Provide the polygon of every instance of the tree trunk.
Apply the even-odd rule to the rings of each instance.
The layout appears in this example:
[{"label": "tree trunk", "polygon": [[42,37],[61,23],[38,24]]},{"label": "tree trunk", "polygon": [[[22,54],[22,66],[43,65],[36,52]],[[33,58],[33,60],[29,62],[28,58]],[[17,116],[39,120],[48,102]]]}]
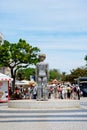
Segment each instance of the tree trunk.
[{"label": "tree trunk", "polygon": [[14,93],[15,87],[15,74],[13,68],[11,68],[11,77],[13,78],[12,85],[12,90]]}]

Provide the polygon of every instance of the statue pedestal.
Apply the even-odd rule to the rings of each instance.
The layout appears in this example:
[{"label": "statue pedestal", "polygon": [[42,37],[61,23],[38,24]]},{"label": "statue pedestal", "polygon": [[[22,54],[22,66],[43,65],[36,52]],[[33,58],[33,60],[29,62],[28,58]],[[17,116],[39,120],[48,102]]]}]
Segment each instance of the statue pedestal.
[{"label": "statue pedestal", "polygon": [[67,100],[62,99],[64,100],[58,99],[50,99],[47,101],[43,101],[29,100],[10,100],[8,103],[8,107],[10,108],[14,108],[29,109],[42,109],[40,110],[44,109],[42,110],[46,109],[50,109],[48,110],[54,109],[58,109],[73,108],[79,108],[80,106],[80,100],[71,100],[65,99]]}]

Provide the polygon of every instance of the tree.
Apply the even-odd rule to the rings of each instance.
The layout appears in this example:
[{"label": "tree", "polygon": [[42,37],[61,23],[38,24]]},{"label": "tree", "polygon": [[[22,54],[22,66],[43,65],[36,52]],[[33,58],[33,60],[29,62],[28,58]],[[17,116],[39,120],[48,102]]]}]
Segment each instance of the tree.
[{"label": "tree", "polygon": [[29,66],[30,65],[36,65],[36,64],[38,61],[38,56],[37,58],[38,53],[40,50],[39,48],[35,47],[33,47],[24,40],[21,39],[17,42],[19,43],[9,43],[9,42],[5,40],[3,45],[0,46],[0,67],[9,67],[11,72],[11,76],[13,79],[12,85],[13,89],[14,92],[15,84],[16,73],[18,69]]},{"label": "tree", "polygon": [[55,69],[51,69],[49,72],[49,79],[50,81],[54,79],[61,80],[61,75],[59,71],[60,70]]},{"label": "tree", "polygon": [[87,65],[87,54],[84,59],[86,62],[86,67]]},{"label": "tree", "polygon": [[18,70],[17,75],[18,76],[16,76],[18,80],[24,80],[22,79],[30,80],[30,76],[33,75],[35,78],[35,68],[32,68],[28,67],[30,68],[20,69]]},{"label": "tree", "polygon": [[77,78],[80,77],[87,77],[87,69],[82,67],[83,68],[80,68],[72,69],[70,74],[66,75],[65,77],[65,81],[68,81],[72,83],[76,83]]},{"label": "tree", "polygon": [[61,76],[61,80],[64,81],[66,80],[66,72],[62,72]]}]

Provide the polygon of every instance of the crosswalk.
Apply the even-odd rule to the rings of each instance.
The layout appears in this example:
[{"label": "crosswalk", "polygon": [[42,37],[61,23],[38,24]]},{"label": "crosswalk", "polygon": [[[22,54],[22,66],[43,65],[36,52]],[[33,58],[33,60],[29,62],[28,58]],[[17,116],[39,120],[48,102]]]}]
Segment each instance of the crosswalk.
[{"label": "crosswalk", "polygon": [[69,122],[87,122],[87,110],[85,109],[86,110],[82,110],[78,109],[80,110],[0,110],[0,123],[3,122],[3,123],[10,122],[66,122],[64,121]]}]

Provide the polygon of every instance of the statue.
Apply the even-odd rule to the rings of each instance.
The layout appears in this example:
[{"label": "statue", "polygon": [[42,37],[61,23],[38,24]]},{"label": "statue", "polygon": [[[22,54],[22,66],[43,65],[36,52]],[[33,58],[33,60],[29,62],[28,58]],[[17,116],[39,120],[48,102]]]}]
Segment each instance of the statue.
[{"label": "statue", "polygon": [[37,90],[37,100],[40,101],[47,101],[48,99],[48,91],[47,87],[48,75],[48,64],[44,62],[44,61],[46,57],[46,55],[44,54],[40,54],[39,56],[40,62],[36,64],[36,81],[38,85]]}]

